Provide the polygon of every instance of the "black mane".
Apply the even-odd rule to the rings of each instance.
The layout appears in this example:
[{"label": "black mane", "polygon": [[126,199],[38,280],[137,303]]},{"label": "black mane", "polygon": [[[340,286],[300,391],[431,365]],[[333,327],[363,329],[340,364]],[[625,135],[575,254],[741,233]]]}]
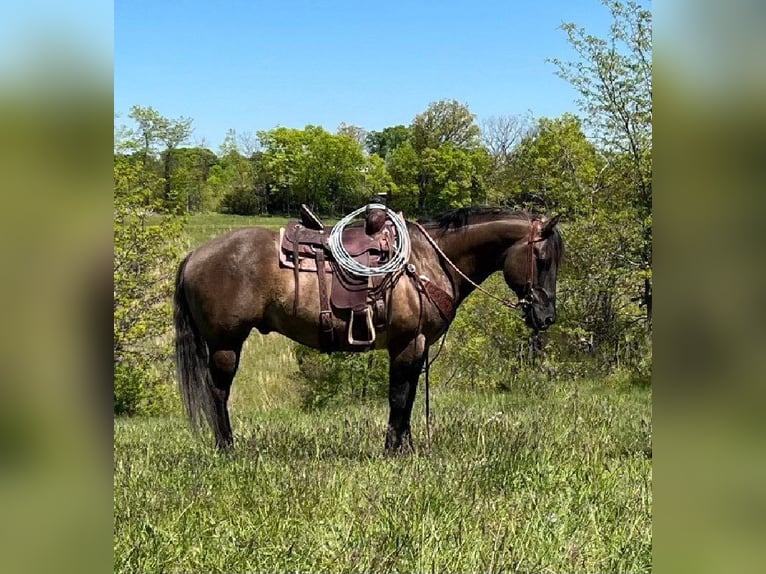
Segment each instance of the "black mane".
[{"label": "black mane", "polygon": [[485,207],[467,207],[446,211],[431,217],[419,219],[418,222],[424,225],[436,227],[446,230],[451,228],[456,229],[472,223],[480,223],[486,221],[511,218],[525,219],[539,219],[539,216],[535,214],[501,208]]},{"label": "black mane", "polygon": [[[484,207],[467,207],[446,211],[431,217],[418,219],[418,223],[430,227],[436,227],[443,230],[456,229],[472,224],[503,219],[542,220],[542,216],[538,213],[513,210],[504,208]],[[564,253],[564,246],[562,237],[557,227],[554,227],[552,235],[548,238],[549,256],[558,266]]]}]

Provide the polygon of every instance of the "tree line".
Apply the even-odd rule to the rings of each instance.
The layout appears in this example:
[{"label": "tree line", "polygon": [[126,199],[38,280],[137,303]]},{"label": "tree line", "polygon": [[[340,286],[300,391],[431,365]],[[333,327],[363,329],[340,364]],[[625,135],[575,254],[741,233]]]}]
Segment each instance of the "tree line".
[{"label": "tree line", "polygon": [[[229,130],[217,151],[188,144],[194,129],[190,118],[168,119],[151,107],[134,106],[127,115],[130,125],[118,120],[115,137],[115,365],[126,365],[127,340],[158,331],[148,327],[138,286],[143,284],[145,296],[165,297],[152,288],[163,265],[160,248],[141,248],[177,238],[185,214],[213,211],[247,215],[295,215],[301,202],[323,215],[340,216],[379,196],[386,197],[388,205],[412,219],[470,205],[489,205],[561,214],[567,253],[559,288],[560,319],[543,353],[528,352],[537,347],[508,319],[476,307],[453,326],[457,349],[450,354],[455,365],[473,374],[480,363],[486,374],[487,357],[495,357],[500,382],[506,371],[534,360],[560,370],[564,364],[595,365],[602,370],[628,368],[647,377],[651,364],[652,270],[652,132],[651,13],[634,1],[603,0],[614,18],[609,39],[596,38],[571,22],[562,26],[576,57],[571,61],[550,59],[558,75],[578,90],[580,114],[535,119],[529,114],[506,115],[478,120],[467,104],[450,99],[435,101],[407,125],[393,125],[376,132],[342,123],[334,133],[312,124],[302,129],[279,127],[254,133]],[[159,216],[164,223],[152,232],[145,222]],[[507,357],[508,344],[517,350]]]}]

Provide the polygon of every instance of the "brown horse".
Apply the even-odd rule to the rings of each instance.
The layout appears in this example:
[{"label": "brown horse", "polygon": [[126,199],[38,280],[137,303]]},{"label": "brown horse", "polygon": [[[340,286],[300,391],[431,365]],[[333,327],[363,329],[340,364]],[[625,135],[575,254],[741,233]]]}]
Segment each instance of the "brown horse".
[{"label": "brown horse", "polygon": [[[428,348],[447,330],[460,303],[493,272],[502,271],[506,282],[517,296],[527,325],[534,330],[544,330],[556,320],[556,277],[564,246],[556,226],[559,216],[547,220],[522,212],[473,208],[449,212],[421,224],[407,222],[412,245],[409,270],[395,278],[387,295],[385,327],[377,332],[374,348],[389,350],[389,400],[390,412],[384,445],[388,452],[412,450],[410,419],[419,378]],[[175,298],[176,360],[181,393],[191,424],[196,427],[203,415],[212,428],[218,448],[229,448],[233,440],[227,405],[231,384],[236,373],[243,344],[253,327],[263,333],[276,331],[301,344],[321,348],[319,287],[315,273],[296,273],[279,265],[279,233],[263,228],[253,227],[236,230],[200,246],[185,257],[177,272]],[[335,332],[343,333],[347,327],[345,319],[332,317]],[[294,307],[297,275],[300,306]],[[341,339],[336,348],[323,350],[348,350]]]}]

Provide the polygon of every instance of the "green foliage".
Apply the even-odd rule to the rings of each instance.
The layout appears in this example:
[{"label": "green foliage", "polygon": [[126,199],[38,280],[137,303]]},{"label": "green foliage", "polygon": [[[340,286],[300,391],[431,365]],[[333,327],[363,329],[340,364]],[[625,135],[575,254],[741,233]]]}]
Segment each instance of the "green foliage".
[{"label": "green foliage", "polygon": [[179,239],[184,219],[174,215],[167,215],[150,219],[161,204],[152,198],[152,189],[144,185],[146,181],[140,164],[128,158],[120,158],[115,164],[114,223],[114,320],[113,344],[115,373],[115,414],[154,413],[167,410],[171,376],[170,342],[169,333],[172,322],[170,302],[175,268],[179,259]]},{"label": "green foliage", "polygon": [[295,211],[300,203],[306,203],[315,211],[326,213],[338,213],[347,211],[368,199],[364,194],[364,174],[365,158],[360,143],[345,134],[334,135],[317,126],[307,126],[302,130],[281,127],[268,131],[258,132],[258,138],[264,149],[263,160],[265,168],[269,175],[268,184],[272,207],[277,210],[285,212]]},{"label": "green foliage", "polygon": [[397,189],[392,197],[394,206],[409,213],[424,214],[462,207],[486,200],[486,190],[485,179],[491,164],[490,156],[479,144],[480,129],[468,107],[453,100],[444,100],[430,104],[428,110],[414,119],[411,128],[412,136],[387,153],[387,166]]},{"label": "green foliage", "polygon": [[522,139],[504,167],[502,179],[509,195],[505,201],[549,213],[561,213],[568,221],[590,210],[595,200],[594,191],[598,177],[606,162],[598,153],[595,147],[582,132],[580,120],[571,114],[565,114],[555,119],[541,118],[534,129]]},{"label": "green foliage", "polygon": [[222,157],[220,162],[211,174],[208,191],[211,202],[217,202],[216,207],[219,212],[243,215],[254,215],[263,211],[265,198],[256,185],[256,176],[258,159],[247,159],[236,150],[232,150]]},{"label": "green foliage", "polygon": [[649,328],[651,323],[652,291],[651,271],[652,235],[651,213],[652,207],[652,12],[634,1],[602,0],[611,12],[613,21],[608,39],[595,37],[573,23],[565,23],[562,28],[578,57],[573,61],[551,60],[558,67],[558,75],[569,82],[581,95],[580,106],[610,167],[609,176],[611,192],[622,199],[620,209],[631,215],[632,236],[640,239],[630,249],[634,255],[636,267],[645,277],[640,297],[645,311],[645,323]]},{"label": "green foliage", "polygon": [[386,168],[385,161],[376,155],[369,155],[366,159],[366,164],[364,178],[364,195],[368,198],[376,196],[382,196],[388,198],[392,198],[398,194],[398,188],[392,177]]},{"label": "green foliage", "polygon": [[298,344],[293,344],[293,350],[298,367],[301,386],[302,407],[311,409],[324,407],[332,402],[383,397],[387,395],[388,383],[388,359],[386,353],[382,351],[362,354],[354,353],[341,353],[325,354]]},{"label": "green foliage", "polygon": [[[521,391],[535,383],[535,376],[540,372],[545,355],[537,350],[536,343],[519,314],[499,305],[479,292],[467,298],[459,310],[448,334],[443,353],[436,364],[437,384],[448,384],[472,389]],[[507,298],[511,296],[501,274],[496,273],[486,281],[483,287],[497,297]],[[553,374],[543,369],[546,375]]]},{"label": "green foliage", "polygon": [[630,254],[643,240],[630,212],[611,213],[605,210],[595,210],[588,216],[574,221],[566,227],[567,248],[567,266],[560,289],[559,302],[561,319],[557,328],[567,336],[569,354],[579,354],[590,358],[590,365],[603,372],[616,368],[629,368],[644,378],[651,373],[651,341],[645,320],[646,314],[642,297],[645,279],[651,280],[651,272],[630,261]]},{"label": "green foliage", "polygon": [[163,117],[157,110],[150,107],[133,106],[128,116],[137,126],[137,130],[124,130],[124,136],[128,145],[142,154],[145,165],[150,156],[156,157],[157,152],[161,150],[162,176],[163,185],[161,192],[154,198],[160,202],[154,206],[159,206],[168,211],[177,211],[184,208],[184,204],[175,189],[172,182],[175,156],[174,151],[189,138],[192,132],[192,119],[182,117],[174,120]]},{"label": "green foliage", "polygon": [[387,163],[387,168],[396,186],[388,204],[394,209],[400,210],[409,215],[418,213],[418,197],[419,193],[418,186],[419,158],[411,142],[407,141],[400,145],[390,153]]},{"label": "green foliage", "polygon": [[414,118],[411,128],[413,146],[419,152],[428,149],[435,149],[449,143],[455,148],[467,150],[474,149],[480,145],[480,129],[475,122],[475,116],[469,109],[467,105],[454,100],[441,100],[430,104],[427,110]]},{"label": "green foliage", "polygon": [[210,193],[211,188],[210,177],[219,170],[219,158],[211,150],[201,147],[194,148],[180,148],[169,152],[172,156],[173,175],[171,185],[171,192],[177,204],[184,207],[187,213],[197,213],[211,210],[217,206],[217,196]]},{"label": "green foliage", "polygon": [[381,132],[373,131],[369,132],[365,139],[366,150],[372,155],[376,155],[384,160],[388,160],[391,153],[402,144],[410,140],[412,135],[411,128],[401,125],[384,128]]}]

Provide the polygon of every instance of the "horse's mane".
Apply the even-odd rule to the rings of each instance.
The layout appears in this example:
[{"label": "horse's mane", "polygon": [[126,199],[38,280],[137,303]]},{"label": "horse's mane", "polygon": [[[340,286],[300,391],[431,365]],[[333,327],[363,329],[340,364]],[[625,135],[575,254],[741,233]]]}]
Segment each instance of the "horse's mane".
[{"label": "horse's mane", "polygon": [[490,207],[467,207],[446,211],[438,214],[431,217],[419,219],[418,222],[426,226],[433,227],[437,227],[446,230],[451,228],[456,229],[471,224],[479,223],[503,219],[520,219],[524,220],[533,219],[541,219],[539,214],[502,208]]},{"label": "horse's mane", "polygon": [[[505,219],[536,220],[543,220],[542,216],[535,212],[529,212],[493,207],[467,207],[446,211],[430,217],[418,219],[418,223],[428,227],[436,227],[443,230],[456,229],[472,224]],[[558,229],[554,227],[553,233],[548,239],[548,248],[552,259],[558,265],[563,255],[564,249],[562,237]]]}]

